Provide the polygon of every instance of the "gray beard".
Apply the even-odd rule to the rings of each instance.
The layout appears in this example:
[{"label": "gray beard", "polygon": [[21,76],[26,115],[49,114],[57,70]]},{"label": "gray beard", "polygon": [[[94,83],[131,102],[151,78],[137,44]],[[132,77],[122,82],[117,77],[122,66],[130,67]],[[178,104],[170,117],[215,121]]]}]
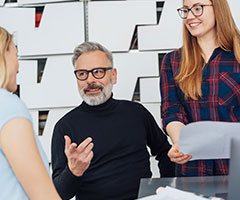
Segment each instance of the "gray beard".
[{"label": "gray beard", "polygon": [[99,95],[93,96],[89,96],[84,93],[84,89],[80,90],[79,91],[80,94],[82,98],[85,103],[91,106],[94,106],[102,104],[108,100],[111,96],[112,91],[113,87],[113,84],[112,83],[108,83],[110,84],[106,85],[100,93]]}]

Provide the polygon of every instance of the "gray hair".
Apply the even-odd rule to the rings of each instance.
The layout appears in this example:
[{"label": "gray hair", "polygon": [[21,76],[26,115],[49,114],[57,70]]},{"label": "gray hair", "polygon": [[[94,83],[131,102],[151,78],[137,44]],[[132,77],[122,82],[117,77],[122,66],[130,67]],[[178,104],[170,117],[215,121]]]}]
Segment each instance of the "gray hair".
[{"label": "gray hair", "polygon": [[112,68],[113,64],[113,57],[111,52],[106,48],[100,44],[95,42],[85,42],[77,46],[74,50],[72,60],[73,65],[75,66],[75,63],[76,61],[82,54],[95,51],[101,51],[106,54],[107,59],[110,61],[111,65]]}]

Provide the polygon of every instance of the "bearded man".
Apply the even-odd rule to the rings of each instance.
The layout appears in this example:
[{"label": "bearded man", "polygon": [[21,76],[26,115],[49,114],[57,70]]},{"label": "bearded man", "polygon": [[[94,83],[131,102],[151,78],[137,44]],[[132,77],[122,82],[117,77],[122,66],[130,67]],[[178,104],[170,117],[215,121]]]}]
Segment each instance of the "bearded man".
[{"label": "bearded man", "polygon": [[117,200],[136,199],[138,194],[139,184],[141,178],[149,178],[152,174],[150,168],[150,156],[147,147],[149,147],[152,155],[156,157],[160,171],[161,177],[169,177],[174,176],[174,165],[168,158],[167,153],[171,146],[168,142],[167,137],[158,126],[153,117],[147,109],[140,104],[135,102],[124,100],[117,100],[113,98],[112,88],[117,81],[117,70],[113,65],[113,58],[111,52],[101,45],[93,42],[84,42],[75,48],[73,58],[74,71],[79,89],[83,102],[60,119],[55,126],[52,139],[52,157],[53,181],[62,199],[70,199],[75,196],[76,200]]}]

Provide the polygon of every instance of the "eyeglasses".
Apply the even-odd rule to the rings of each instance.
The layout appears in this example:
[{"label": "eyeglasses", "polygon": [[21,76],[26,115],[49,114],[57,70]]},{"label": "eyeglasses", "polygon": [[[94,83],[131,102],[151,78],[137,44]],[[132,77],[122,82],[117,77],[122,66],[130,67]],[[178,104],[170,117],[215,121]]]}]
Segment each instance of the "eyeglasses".
[{"label": "eyeglasses", "polygon": [[91,70],[81,70],[83,69],[75,70],[74,73],[75,75],[78,80],[83,81],[87,79],[89,75],[90,71],[91,73],[92,74],[94,78],[98,79],[102,79],[105,75],[107,70],[111,70],[113,68],[111,67],[106,67],[104,68],[94,68]]},{"label": "eyeglasses", "polygon": [[194,16],[197,17],[201,16],[203,13],[203,8],[206,6],[214,6],[211,4],[205,4],[207,5],[200,4],[196,4],[198,5],[194,5],[190,8],[185,7],[179,8],[177,10],[179,15],[182,19],[186,19],[188,16],[190,10]]}]

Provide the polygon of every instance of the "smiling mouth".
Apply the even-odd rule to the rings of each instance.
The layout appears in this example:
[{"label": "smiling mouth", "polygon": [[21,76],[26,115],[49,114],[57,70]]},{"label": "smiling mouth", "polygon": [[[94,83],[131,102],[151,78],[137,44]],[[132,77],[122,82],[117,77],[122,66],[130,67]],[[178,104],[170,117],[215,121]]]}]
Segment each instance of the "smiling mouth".
[{"label": "smiling mouth", "polygon": [[84,93],[90,95],[95,95],[100,93],[103,89],[102,87],[98,86],[89,86],[91,87],[86,87],[88,88],[84,89]]},{"label": "smiling mouth", "polygon": [[189,24],[188,23],[189,27],[193,28],[199,26],[200,24],[200,22],[195,22],[197,23],[190,23]]},{"label": "smiling mouth", "polygon": [[97,89],[91,89],[85,90],[85,93],[87,94],[91,94],[94,93],[92,94],[98,93],[102,90],[99,88]]}]

